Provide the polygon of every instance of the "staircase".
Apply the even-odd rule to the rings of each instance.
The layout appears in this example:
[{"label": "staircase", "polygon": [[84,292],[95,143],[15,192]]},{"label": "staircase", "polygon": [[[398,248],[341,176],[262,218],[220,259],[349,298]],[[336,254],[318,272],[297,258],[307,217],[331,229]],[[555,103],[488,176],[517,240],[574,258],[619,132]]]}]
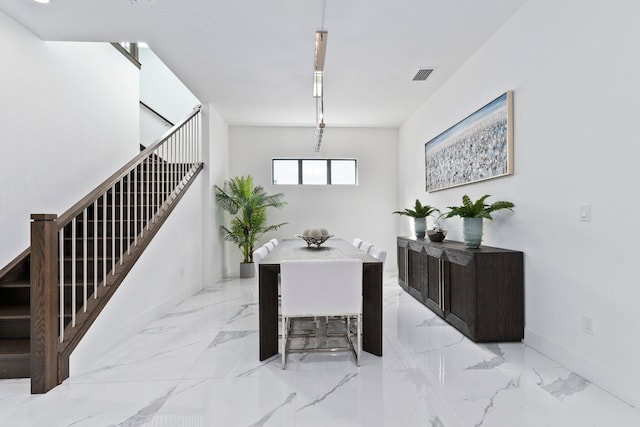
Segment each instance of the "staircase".
[{"label": "staircase", "polygon": [[[54,381],[58,384],[68,376],[68,357],[166,219],[202,167],[202,163],[197,162],[198,110],[182,123],[176,126],[163,138],[149,147],[59,218],[54,215],[32,215],[32,247],[26,250],[0,271],[0,378],[32,378],[32,393],[45,392],[56,384],[34,388],[34,376],[39,378],[53,374],[45,371],[55,370]],[[40,265],[43,245],[34,244],[34,224],[46,217],[55,221],[50,235],[57,243],[52,265]],[[31,350],[46,348],[49,356],[55,354],[54,360],[40,352],[35,356]],[[41,283],[41,277],[56,277],[55,283]],[[52,309],[56,311],[55,316],[49,316],[50,322],[43,320]],[[185,146],[189,136],[197,138]],[[39,256],[32,260],[32,248]]]},{"label": "staircase", "polygon": [[7,268],[4,275],[0,274],[0,378],[21,378],[30,377],[30,284],[29,280],[30,262],[29,252],[25,251]]}]

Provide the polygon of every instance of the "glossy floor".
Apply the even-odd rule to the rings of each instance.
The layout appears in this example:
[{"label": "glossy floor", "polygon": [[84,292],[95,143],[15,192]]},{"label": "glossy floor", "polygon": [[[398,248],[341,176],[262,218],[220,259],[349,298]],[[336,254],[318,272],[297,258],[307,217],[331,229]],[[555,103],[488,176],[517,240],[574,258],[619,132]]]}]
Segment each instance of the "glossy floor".
[{"label": "glossy floor", "polygon": [[291,354],[284,372],[277,356],[262,363],[258,361],[257,287],[254,280],[226,280],[204,289],[97,361],[93,371],[69,379],[45,395],[31,396],[27,380],[0,380],[0,426],[225,426],[501,426],[567,426],[640,426],[640,412],[537,352],[519,343],[478,345],[471,342],[400,289],[394,281],[386,282],[384,288],[384,354],[381,358],[365,353],[360,368],[356,367],[352,353]]}]

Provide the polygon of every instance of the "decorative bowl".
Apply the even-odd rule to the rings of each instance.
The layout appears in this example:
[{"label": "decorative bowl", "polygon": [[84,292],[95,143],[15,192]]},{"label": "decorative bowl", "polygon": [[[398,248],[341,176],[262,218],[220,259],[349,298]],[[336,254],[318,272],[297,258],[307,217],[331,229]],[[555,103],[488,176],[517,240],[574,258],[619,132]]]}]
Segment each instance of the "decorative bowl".
[{"label": "decorative bowl", "polygon": [[294,235],[306,241],[308,247],[314,246],[319,247],[330,238],[334,236],[333,234],[329,234],[326,229],[309,229],[300,234]]},{"label": "decorative bowl", "polygon": [[427,235],[430,241],[435,242],[442,242],[446,236],[447,232],[447,230],[437,229],[433,229],[431,230],[427,230]]}]

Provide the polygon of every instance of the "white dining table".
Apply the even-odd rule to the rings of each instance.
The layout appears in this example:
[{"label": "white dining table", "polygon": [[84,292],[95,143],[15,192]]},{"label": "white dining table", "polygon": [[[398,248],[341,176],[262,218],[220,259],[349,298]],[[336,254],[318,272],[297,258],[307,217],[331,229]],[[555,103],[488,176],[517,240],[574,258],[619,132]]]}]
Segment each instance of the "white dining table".
[{"label": "white dining table", "polygon": [[278,275],[280,271],[280,263],[284,260],[356,259],[363,260],[363,350],[378,356],[382,356],[382,285],[383,263],[379,260],[355,247],[343,239],[332,238],[323,243],[320,247],[310,246],[302,239],[283,239],[258,265],[259,307],[259,346],[260,360],[264,360],[278,353]]}]

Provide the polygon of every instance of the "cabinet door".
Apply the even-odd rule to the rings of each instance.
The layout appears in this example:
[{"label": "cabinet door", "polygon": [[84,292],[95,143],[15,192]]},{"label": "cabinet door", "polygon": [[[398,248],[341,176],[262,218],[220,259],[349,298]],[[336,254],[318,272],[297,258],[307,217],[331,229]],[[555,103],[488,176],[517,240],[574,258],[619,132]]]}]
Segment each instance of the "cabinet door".
[{"label": "cabinet door", "polygon": [[404,247],[398,245],[397,250],[397,258],[398,274],[399,284],[404,287],[408,286],[407,285],[407,256],[408,248]]},{"label": "cabinet door", "polygon": [[441,273],[443,261],[435,257],[430,256],[425,253],[425,268],[426,282],[423,291],[425,305],[437,314],[441,316],[443,315],[443,303],[441,295],[442,294],[441,285]]},{"label": "cabinet door", "polygon": [[408,291],[412,296],[422,302],[424,302],[422,292],[424,280],[424,271],[422,259],[423,251],[415,251],[409,248],[407,252],[407,257],[408,261],[407,266],[407,278],[406,276]]},{"label": "cabinet door", "polygon": [[475,293],[476,283],[476,275],[475,262],[465,265],[450,262],[446,262],[445,287],[445,319],[470,338],[475,339],[475,309],[476,297]]}]

